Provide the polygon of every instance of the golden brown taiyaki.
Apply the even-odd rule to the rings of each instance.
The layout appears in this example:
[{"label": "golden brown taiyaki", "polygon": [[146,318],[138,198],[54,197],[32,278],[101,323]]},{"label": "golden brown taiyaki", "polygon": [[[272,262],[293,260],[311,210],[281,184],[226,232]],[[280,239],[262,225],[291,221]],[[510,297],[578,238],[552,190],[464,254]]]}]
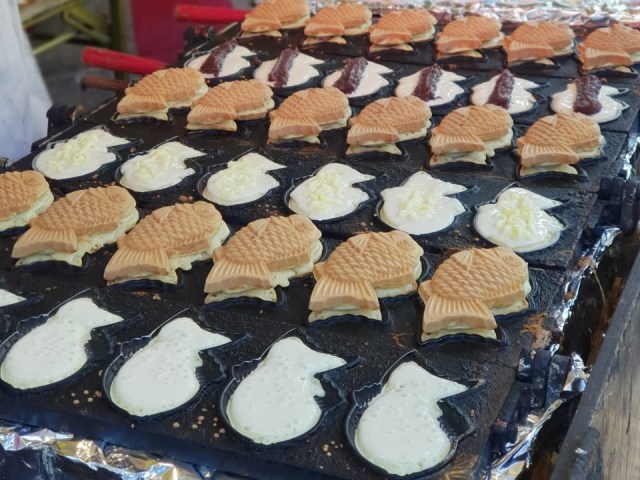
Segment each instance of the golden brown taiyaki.
[{"label": "golden brown taiyaki", "polygon": [[439,34],[436,43],[436,49],[439,56],[467,55],[478,57],[481,55],[475,50],[499,47],[503,38],[501,31],[501,23],[497,20],[492,18],[481,16],[470,15],[454,20],[446,25]]},{"label": "golden brown taiyaki", "polygon": [[312,293],[309,306],[311,313],[309,322],[344,315],[358,315],[378,320],[382,319],[378,298],[397,296],[415,291],[417,287],[416,281],[422,271],[420,258],[424,250],[406,233],[399,231],[392,232],[359,234],[350,238],[335,249],[326,261],[316,264],[313,272],[317,283]]},{"label": "golden brown taiyaki", "polygon": [[300,215],[295,214],[288,217],[275,216],[254,221],[240,230],[222,247],[217,249],[213,254],[214,266],[206,280],[205,291],[208,295],[205,302],[210,303],[236,297],[253,297],[272,302],[277,300],[275,286],[288,286],[291,278],[308,274],[312,271],[314,263],[320,258],[323,249],[320,241],[321,233],[310,220]]},{"label": "golden brown taiyaki", "polygon": [[80,267],[85,253],[93,253],[109,243],[113,243],[122,235],[134,226],[139,217],[135,201],[126,189],[116,186],[110,186],[75,191],[56,201],[43,213],[31,220],[29,229],[18,240],[13,247],[12,258],[18,258],[18,265],[47,261],[62,261]]},{"label": "golden brown taiyaki", "polygon": [[143,279],[157,280],[173,284],[177,283],[176,269],[190,270],[193,262],[209,259],[216,248],[220,247],[230,232],[222,217],[213,205],[202,201],[191,204],[178,204],[157,209],[143,219],[127,234],[118,239],[118,249],[107,265],[103,276],[109,284]]},{"label": "golden brown taiyaki", "polygon": [[544,59],[550,59],[556,56],[570,54],[573,48],[574,32],[566,23],[555,21],[541,21],[539,22],[528,22],[521,25],[510,35],[504,38],[503,46],[507,54],[507,60],[509,64],[528,61],[534,61]]},{"label": "golden brown taiyaki", "polygon": [[431,111],[427,104],[415,96],[389,97],[376,100],[365,107],[358,115],[350,120],[350,128],[347,138],[348,147],[347,154],[354,154],[371,151],[381,151],[396,154],[402,153],[394,143],[426,136],[427,130],[430,125]]},{"label": "golden brown taiyaki", "polygon": [[280,30],[293,29],[303,27],[305,22],[310,17],[310,11],[309,6],[306,0],[265,0],[248,13],[241,25],[241,29],[244,35],[254,35],[281,36]]},{"label": "golden brown taiyaki", "polygon": [[382,16],[378,22],[369,28],[370,40],[372,44],[370,50],[373,52],[386,49],[395,49],[400,50],[411,51],[414,49],[408,44],[411,42],[418,42],[431,40],[435,32],[435,27],[437,20],[425,9],[406,9],[404,10],[392,11]]},{"label": "golden brown taiyaki", "polygon": [[527,263],[505,246],[486,249],[471,249],[458,252],[439,265],[431,279],[421,284],[419,288],[419,293],[425,305],[422,329],[422,341],[462,333],[479,335],[491,338],[497,338],[494,331],[497,326],[494,316],[522,311],[528,308],[527,296],[531,291]]},{"label": "golden brown taiyaki", "polygon": [[346,3],[339,3],[327,6],[321,9],[312,17],[306,23],[304,32],[307,37],[304,43],[305,45],[323,42],[328,42],[346,44],[345,36],[351,36],[366,33],[368,28],[371,24],[372,13],[365,5]]},{"label": "golden brown taiyaki", "polygon": [[584,41],[577,46],[578,56],[584,71],[590,71],[600,69],[620,69],[628,71],[634,63],[640,62],[640,31],[619,23],[610,27],[597,29],[588,35]]},{"label": "golden brown taiyaki", "polygon": [[53,203],[54,197],[45,178],[41,173],[29,170],[21,172],[9,172],[0,175],[0,232],[28,225],[31,219],[45,210]]}]

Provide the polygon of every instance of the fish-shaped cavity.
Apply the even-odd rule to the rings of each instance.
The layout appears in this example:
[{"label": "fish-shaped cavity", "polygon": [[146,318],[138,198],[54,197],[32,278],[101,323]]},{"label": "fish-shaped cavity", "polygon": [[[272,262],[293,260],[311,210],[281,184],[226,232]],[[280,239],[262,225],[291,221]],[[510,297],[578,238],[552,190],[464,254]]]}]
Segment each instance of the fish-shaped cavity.
[{"label": "fish-shaped cavity", "polygon": [[595,30],[588,35],[583,42],[577,45],[578,57],[584,71],[590,71],[604,69],[630,72],[633,64],[640,62],[640,31],[620,23],[612,26]]},{"label": "fish-shaped cavity", "polygon": [[431,148],[430,166],[437,166],[450,163],[464,162],[482,165],[486,165],[487,159],[495,155],[495,150],[511,145],[513,120],[507,111],[495,105],[488,104],[481,106],[472,106],[459,108],[446,115],[437,127],[433,128],[429,143]]},{"label": "fish-shaped cavity", "polygon": [[464,212],[465,208],[459,200],[448,196],[466,191],[466,187],[436,179],[423,171],[413,174],[402,186],[386,189],[381,192],[383,204],[379,212],[380,219],[392,228],[414,235],[422,235],[438,232],[447,228],[455,221],[456,216]]},{"label": "fish-shaped cavity", "polygon": [[505,70],[500,74],[495,76],[486,82],[481,83],[472,87],[471,104],[478,106],[488,104],[492,104],[504,108],[511,115],[527,112],[535,108],[537,101],[530,91],[541,86],[534,82],[521,78],[515,77],[509,70]]},{"label": "fish-shaped cavity", "polygon": [[0,174],[0,232],[28,225],[32,219],[46,210],[55,201],[45,177],[40,173],[35,171],[23,171],[21,172],[9,172]]},{"label": "fish-shaped cavity", "polygon": [[267,173],[276,170],[286,168],[286,166],[276,163],[257,153],[253,152],[244,155],[236,160],[229,162],[225,169],[219,171],[210,176],[202,193],[205,198],[219,205],[228,206],[239,205],[255,201],[263,197],[270,191],[280,185],[278,180]]},{"label": "fish-shaped cavity", "polygon": [[474,221],[474,228],[484,238],[495,244],[507,247],[518,253],[524,253],[544,249],[556,243],[559,239],[564,229],[562,223],[545,211],[562,205],[560,201],[552,200],[519,187],[512,187],[502,192],[495,202],[479,206]]},{"label": "fish-shaped cavity", "polygon": [[533,61],[539,63],[548,64],[550,59],[554,57],[571,54],[573,50],[575,34],[567,23],[556,21],[540,21],[538,22],[527,22],[522,24],[510,35],[504,38],[503,45],[507,55],[507,61],[509,65]]},{"label": "fish-shaped cavity", "polygon": [[444,58],[450,56],[467,56],[479,58],[482,55],[476,50],[483,49],[495,48],[500,46],[504,36],[501,32],[501,24],[498,20],[482,16],[470,15],[452,21],[446,25],[438,35],[436,42],[436,49],[438,53],[438,58]]},{"label": "fish-shaped cavity", "polygon": [[44,212],[31,220],[29,229],[18,239],[13,248],[12,257],[19,259],[16,265],[25,265],[37,262],[60,261],[75,266],[81,266],[85,253],[93,253],[107,244],[115,242],[118,238],[135,225],[139,217],[135,200],[126,189],[116,186],[110,186],[75,191],[57,200]]},{"label": "fish-shaped cavity", "polygon": [[120,167],[120,175],[119,184],[134,192],[149,192],[171,187],[178,184],[185,178],[195,174],[195,169],[188,167],[185,163],[187,159],[204,156],[206,153],[188,147],[177,141],[170,141],[157,146],[145,153],[131,158]]},{"label": "fish-shaped cavity", "polygon": [[33,163],[33,169],[42,173],[45,177],[55,180],[63,180],[83,176],[97,171],[102,167],[117,160],[116,154],[109,149],[131,143],[129,139],[117,137],[102,129],[98,128],[89,130],[79,134],[68,140],[54,143],[34,158]]},{"label": "fish-shaped cavity", "polygon": [[437,20],[425,9],[407,9],[388,12],[383,15],[380,20],[369,28],[369,35],[371,44],[370,51],[373,52],[387,50],[413,51],[414,49],[409,43],[425,42],[432,39],[435,33],[435,27]]},{"label": "fish-shaped cavity", "polygon": [[272,345],[268,353],[253,371],[239,383],[231,395],[226,407],[226,413],[231,425],[234,430],[258,444],[271,445],[294,439],[303,435],[317,426],[324,413],[317,399],[325,397],[326,393],[317,375],[344,366],[347,362],[340,357],[316,351],[307,346],[298,337],[286,337]]},{"label": "fish-shaped cavity", "polygon": [[582,76],[578,78],[573,82],[568,84],[564,91],[556,93],[552,96],[551,109],[557,113],[568,113],[575,112],[585,114],[594,121],[598,123],[603,123],[615,120],[621,116],[623,111],[629,106],[623,102],[620,102],[611,97],[625,93],[625,90],[619,90],[614,87],[602,84],[599,78],[593,75]]},{"label": "fish-shaped cavity", "polygon": [[74,299],[61,306],[56,313],[51,316],[43,323],[22,336],[11,346],[0,366],[0,379],[17,389],[30,389],[47,386],[69,378],[80,370],[88,361],[87,344],[90,340],[92,330],[123,321],[123,318],[99,307],[89,298],[84,297]]},{"label": "fish-shaped cavity", "polygon": [[157,209],[145,217],[127,234],[118,239],[118,249],[108,263],[104,273],[104,279],[110,284],[138,280],[154,280],[176,285],[178,281],[176,269],[191,270],[193,262],[208,260],[215,249],[221,246],[231,232],[214,206],[206,202],[199,201],[192,204],[178,204]]},{"label": "fish-shaped cavity", "polygon": [[408,294],[415,291],[417,287],[416,281],[422,273],[421,257],[424,251],[406,232],[394,231],[382,233],[368,233],[356,235],[339,245],[326,260],[315,265],[313,272],[316,282],[309,304],[310,313],[309,322],[345,315],[362,316],[375,320],[381,320],[382,316],[378,299]]},{"label": "fish-shaped cavity", "polygon": [[268,142],[273,143],[290,140],[297,140],[309,143],[320,143],[319,134],[323,131],[345,127],[351,114],[348,99],[344,93],[333,87],[325,87],[323,88],[312,88],[297,92],[285,99],[277,109],[270,112],[270,125],[268,135]]},{"label": "fish-shaped cavity", "polygon": [[187,130],[212,130],[237,131],[237,125],[236,121],[253,120],[266,118],[268,112],[274,108],[273,92],[270,87],[257,80],[238,80],[230,82],[224,82],[210,89],[205,95],[194,102],[187,117]]},{"label": "fish-shaped cavity", "polygon": [[281,30],[289,30],[303,27],[305,23],[310,17],[310,10],[309,5],[306,0],[266,0],[258,5],[248,13],[241,24],[242,36],[246,37],[253,36],[263,36],[282,37]]},{"label": "fish-shaped cavity", "polygon": [[168,120],[168,109],[173,108],[180,108],[189,107],[194,100],[206,94],[207,86],[204,76],[194,68],[170,68],[156,71],[144,77],[138,82],[125,90],[125,95],[119,102],[117,106],[117,120],[139,117],[149,117],[161,120]]},{"label": "fish-shaped cavity", "polygon": [[355,211],[361,204],[369,199],[369,195],[363,190],[353,187],[354,184],[371,180],[375,177],[361,173],[345,164],[331,163],[322,167],[312,176],[305,180],[292,190],[289,196],[288,205],[291,210],[312,220],[318,221],[336,219],[347,215]]},{"label": "fish-shaped cavity", "polygon": [[0,288],[0,308],[8,306],[19,303],[26,300],[26,298],[9,291]]},{"label": "fish-shaped cavity", "polygon": [[109,388],[110,399],[120,408],[135,416],[149,416],[172,410],[184,405],[196,396],[202,387],[197,373],[203,362],[199,352],[230,343],[230,339],[225,336],[205,330],[189,317],[179,317],[165,324],[149,342],[125,361],[115,374]]},{"label": "fish-shaped cavity", "polygon": [[451,335],[463,334],[483,336],[496,339],[495,328],[497,328],[494,315],[504,315],[522,311],[528,308],[527,296],[531,291],[527,263],[510,249],[501,246],[489,249],[471,249],[461,251],[451,256],[438,266],[432,278],[419,286],[419,293],[425,305],[422,326],[422,342]]},{"label": "fish-shaped cavity", "polygon": [[367,460],[392,475],[406,476],[434,468],[449,458],[453,445],[449,435],[443,430],[442,423],[443,412],[438,404],[443,399],[457,395],[467,390],[467,386],[431,374],[417,363],[411,361],[402,363],[392,371],[380,393],[372,399],[360,418],[355,433],[355,445],[359,454]]},{"label": "fish-shaped cavity", "polygon": [[577,174],[577,170],[572,166],[584,159],[600,157],[604,139],[596,122],[582,114],[572,112],[570,113],[560,113],[542,118],[533,124],[527,131],[524,136],[517,139],[517,152],[520,158],[520,175],[525,176],[548,172],[557,172],[571,174]]},{"label": "fish-shaped cavity", "polygon": [[188,61],[184,66],[199,70],[205,79],[219,79],[233,76],[252,66],[248,58],[256,56],[256,52],[252,51],[245,47],[238,44],[237,39],[231,39],[215,47],[207,54],[198,56]]},{"label": "fish-shaped cavity", "polygon": [[347,155],[377,151],[398,155],[402,153],[395,143],[414,139],[426,137],[427,130],[431,125],[431,111],[428,105],[417,97],[409,96],[407,97],[389,97],[376,100],[368,105],[355,117],[350,120],[350,127],[347,137],[348,148]]},{"label": "fish-shaped cavity", "polygon": [[326,42],[340,44],[346,44],[346,37],[363,34],[367,33],[368,29],[371,25],[372,12],[365,5],[345,3],[341,3],[333,5],[329,5],[320,9],[316,14],[307,21],[304,31],[305,36],[304,45],[312,45]]},{"label": "fish-shaped cavity", "polygon": [[322,254],[321,233],[310,220],[300,215],[292,215],[288,217],[274,216],[254,221],[241,229],[223,246],[215,250],[213,254],[214,265],[206,280],[205,287],[206,296],[205,303],[217,302],[232,298],[243,297],[256,298],[274,303],[277,299],[276,286],[287,287],[291,279],[311,273],[314,263],[318,261]]},{"label": "fish-shaped cavity", "polygon": [[349,98],[357,98],[374,94],[384,87],[389,85],[389,81],[382,75],[392,73],[392,70],[382,65],[367,60],[363,57],[345,59],[343,68],[328,75],[323,82],[323,86],[332,86],[337,88],[344,93]]},{"label": "fish-shaped cavity", "polygon": [[273,88],[284,88],[297,86],[305,84],[312,79],[320,76],[320,72],[314,67],[324,64],[324,61],[302,53],[293,49],[284,49],[276,59],[265,61],[254,71],[254,78],[266,85]]},{"label": "fish-shaped cavity", "polygon": [[415,96],[426,102],[429,107],[446,105],[454,101],[458,96],[463,94],[466,91],[455,82],[465,81],[466,77],[444,70],[437,64],[424,68],[413,74],[400,79],[395,90],[395,95],[399,97]]}]

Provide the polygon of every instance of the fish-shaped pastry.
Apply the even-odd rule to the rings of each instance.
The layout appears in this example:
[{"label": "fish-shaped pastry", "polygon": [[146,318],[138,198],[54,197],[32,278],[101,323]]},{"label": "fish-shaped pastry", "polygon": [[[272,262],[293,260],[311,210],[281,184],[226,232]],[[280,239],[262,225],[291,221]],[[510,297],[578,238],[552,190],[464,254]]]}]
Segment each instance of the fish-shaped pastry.
[{"label": "fish-shaped pastry", "polygon": [[324,42],[328,42],[342,44],[346,44],[345,36],[350,36],[363,34],[367,32],[368,28],[371,24],[372,13],[366,5],[347,3],[340,3],[333,5],[329,5],[321,9],[312,17],[306,23],[304,32],[307,37],[304,42],[305,46]]},{"label": "fish-shaped pastry", "polygon": [[463,333],[496,338],[494,331],[497,327],[494,316],[518,312],[528,309],[527,295],[531,292],[527,263],[511,250],[503,246],[487,249],[471,249],[458,252],[439,265],[431,279],[421,284],[419,288],[419,293],[425,305],[422,327],[422,341]]},{"label": "fish-shaped pastry", "polygon": [[501,23],[497,20],[489,17],[470,15],[452,21],[443,28],[436,41],[436,48],[439,57],[443,57],[457,55],[463,55],[475,57],[482,56],[475,50],[499,47],[504,36],[501,32]]},{"label": "fish-shaped pastry", "polygon": [[118,238],[135,225],[139,217],[135,200],[126,189],[116,186],[109,186],[75,191],[56,201],[43,213],[31,220],[29,229],[18,239],[13,248],[12,257],[19,259],[17,264],[22,265],[45,261],[60,261],[81,267],[84,254],[96,252],[106,244],[115,242]]},{"label": "fish-shaped pastry", "polygon": [[347,154],[354,154],[372,151],[380,151],[395,154],[401,154],[400,150],[395,144],[402,141],[424,137],[430,125],[431,111],[428,105],[418,97],[412,96],[405,97],[389,97],[376,100],[365,107],[357,116],[352,118],[349,122],[351,126],[347,138],[348,147]]},{"label": "fish-shaped pastry", "polygon": [[308,218],[295,214],[288,217],[274,216],[253,221],[239,231],[222,247],[213,252],[214,265],[206,280],[205,291],[208,295],[205,302],[209,303],[237,297],[252,297],[272,302],[277,300],[275,286],[287,287],[291,278],[305,275],[311,272],[314,264],[321,256],[323,249],[320,239],[321,233]]},{"label": "fish-shaped pastry", "polygon": [[420,276],[422,269],[420,260],[423,250],[408,234],[400,231],[377,233],[366,233],[353,236],[336,248],[325,262],[316,264],[313,273],[317,282],[312,293],[309,305],[311,312],[309,322],[345,315],[356,315],[378,320],[382,319],[378,298],[391,297],[410,293],[417,289],[416,279]]},{"label": "fish-shaped pastry", "polygon": [[437,20],[425,9],[407,9],[403,10],[392,11],[382,16],[378,22],[369,28],[369,32],[371,44],[370,51],[374,52],[387,49],[410,51],[414,50],[408,43],[415,42],[421,42],[431,40],[435,32],[435,27]]},{"label": "fish-shaped pastry", "polygon": [[210,259],[213,251],[225,241],[230,232],[222,217],[213,205],[202,201],[191,204],[178,204],[157,209],[142,219],[128,234],[118,238],[118,249],[106,266],[104,277],[109,284],[137,280],[156,280],[177,285],[176,269],[190,270],[193,262]]},{"label": "fish-shaped pastry", "polygon": [[251,120],[265,118],[268,111],[274,108],[273,93],[270,87],[257,80],[239,80],[235,81],[222,83],[212,88],[202,97],[196,100],[192,105],[187,118],[187,130],[214,130],[237,131],[236,120]]},{"label": "fish-shaped pastry", "polygon": [[507,54],[507,60],[509,64],[531,61],[543,61],[557,56],[571,54],[572,52],[575,35],[572,29],[565,23],[557,21],[541,21],[537,22],[527,22],[518,27],[512,34],[504,38],[503,46]]},{"label": "fish-shaped pastry", "polygon": [[601,69],[612,69],[630,71],[629,68],[635,63],[640,62],[640,31],[619,23],[610,27],[597,29],[588,35],[577,47],[578,56],[584,71],[589,71]]},{"label": "fish-shaped pastry", "polygon": [[270,111],[270,126],[268,134],[268,142],[272,143],[285,140],[301,140],[311,143],[319,143],[319,135],[321,131],[344,127],[351,114],[348,99],[344,93],[334,87],[325,87],[323,88],[311,88],[297,92],[285,99],[277,110]]},{"label": "fish-shaped pastry", "polygon": [[433,128],[431,137],[429,142],[432,154],[429,165],[434,166],[455,162],[468,162],[482,165],[486,164],[486,159],[495,155],[495,150],[511,145],[513,120],[507,111],[495,105],[487,104],[488,105],[461,107],[446,115],[437,127]]},{"label": "fish-shaped pastry", "polygon": [[573,174],[578,172],[570,165],[575,165],[582,159],[599,157],[604,140],[597,123],[585,115],[579,113],[571,112],[569,113],[560,113],[542,118],[534,123],[527,131],[524,136],[517,139],[517,152],[520,157],[520,175],[524,176],[547,171],[558,171]]},{"label": "fish-shaped pastry", "polygon": [[285,30],[303,27],[310,14],[310,9],[306,0],[265,0],[248,13],[241,25],[243,36],[260,35],[280,37],[282,35],[280,30]]},{"label": "fish-shaped pastry", "polygon": [[45,178],[41,173],[29,170],[20,172],[9,172],[0,175],[0,232],[28,225],[31,219],[45,210],[53,203],[54,197]]}]

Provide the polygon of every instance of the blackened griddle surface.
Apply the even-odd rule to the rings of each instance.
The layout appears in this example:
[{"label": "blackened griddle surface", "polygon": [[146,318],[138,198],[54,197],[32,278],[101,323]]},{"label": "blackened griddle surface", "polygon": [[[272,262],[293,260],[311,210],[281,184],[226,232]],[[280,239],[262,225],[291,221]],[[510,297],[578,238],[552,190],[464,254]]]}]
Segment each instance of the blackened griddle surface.
[{"label": "blackened griddle surface", "polygon": [[[135,448],[147,450],[257,478],[380,478],[355,456],[345,440],[343,424],[354,391],[379,381],[387,369],[411,349],[417,349],[432,369],[451,378],[479,379],[484,381],[457,406],[471,418],[475,431],[461,442],[453,460],[433,477],[476,478],[489,461],[488,440],[491,426],[513,383],[521,347],[530,347],[533,337],[528,325],[545,325],[544,314],[558,300],[567,270],[580,247],[583,230],[597,202],[600,177],[616,175],[622,166],[620,154],[637,114],[637,101],[628,101],[632,106],[620,120],[601,127],[607,141],[605,161],[583,167],[589,176],[581,181],[558,179],[519,182],[520,186],[563,203],[549,212],[567,226],[558,244],[523,256],[529,262],[533,287],[530,312],[499,318],[499,341],[471,339],[419,344],[422,306],[417,294],[400,299],[382,301],[383,322],[352,318],[307,325],[308,303],[314,282],[311,277],[294,280],[289,288],[277,290],[279,302],[275,305],[239,300],[204,307],[203,284],[213,262],[197,262],[189,272],[181,272],[178,287],[136,286],[106,287],[101,274],[116,248],[111,245],[88,257],[85,268],[59,267],[15,268],[10,253],[17,235],[0,237],[0,287],[24,294],[32,300],[18,308],[7,307],[0,312],[0,339],[13,334],[20,320],[49,312],[61,302],[87,287],[95,288],[108,304],[144,314],[109,335],[108,341],[113,353],[97,360],[86,375],[73,379],[62,388],[19,395],[3,386],[0,401],[5,416],[21,422],[47,426]],[[464,168],[443,171],[428,169],[429,148],[427,139],[404,143],[402,158],[346,158],[346,129],[322,135],[322,146],[289,147],[265,145],[267,122],[242,122],[236,134],[194,134],[185,132],[186,112],[175,112],[169,124],[150,122],[119,125],[111,122],[116,102],[107,102],[102,108],[55,139],[63,139],[104,123],[113,134],[140,141],[132,150],[121,152],[119,159],[90,178],[54,184],[56,197],[77,189],[114,183],[116,169],[131,156],[174,138],[207,154],[193,161],[198,173],[172,189],[148,194],[134,194],[142,216],[161,206],[202,199],[200,185],[211,174],[246,152],[256,151],[288,167],[271,173],[281,184],[264,198],[244,206],[219,208],[234,233],[252,220],[275,214],[289,214],[284,197],[288,189],[329,162],[341,162],[377,178],[360,185],[371,197],[355,214],[337,222],[320,222],[326,255],[345,239],[357,232],[390,230],[377,217],[381,191],[401,184],[412,174],[424,169],[437,178],[466,186],[468,191],[455,195],[467,209],[450,228],[435,234],[415,238],[425,250],[426,279],[450,253],[459,249],[491,246],[473,231],[474,207],[494,200],[500,192],[516,183],[517,160],[511,151],[498,152],[491,168],[483,171]],[[331,377],[347,401],[331,411],[317,432],[287,447],[258,447],[232,433],[217,410],[218,398],[232,366],[257,358],[277,339],[291,329],[303,331],[327,352],[358,357],[357,365]],[[184,308],[202,325],[223,333],[248,335],[242,342],[214,355],[228,373],[225,381],[208,385],[193,403],[178,413],[147,421],[130,418],[109,404],[102,390],[101,374],[126,341],[146,335]],[[556,71],[533,72],[535,76],[518,75],[544,85],[535,92],[542,100],[531,113],[514,117],[516,138],[537,119],[550,113],[545,95],[560,90],[577,74],[577,63],[571,57]],[[504,66],[499,52],[492,52],[486,62],[455,65],[456,72],[470,79],[460,84],[467,89],[498,74]],[[241,43],[259,51],[261,58],[273,58],[285,46],[298,46],[303,37],[298,30],[282,40],[242,39]],[[379,61],[395,70],[392,83],[430,63],[425,58],[392,57]],[[469,104],[469,94],[464,94],[449,107],[434,109],[434,125],[452,108]],[[317,53],[319,57],[338,64],[344,56]],[[36,152],[13,167],[27,170]],[[229,29],[217,42],[237,33]]]}]

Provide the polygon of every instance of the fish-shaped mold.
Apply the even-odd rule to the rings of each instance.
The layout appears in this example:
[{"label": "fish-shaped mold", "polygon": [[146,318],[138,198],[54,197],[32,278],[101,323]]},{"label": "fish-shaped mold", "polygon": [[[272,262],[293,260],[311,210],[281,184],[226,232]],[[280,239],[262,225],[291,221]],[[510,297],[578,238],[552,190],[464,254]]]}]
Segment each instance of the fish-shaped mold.
[{"label": "fish-shaped mold", "polygon": [[409,44],[413,42],[424,42],[432,39],[435,32],[435,27],[437,20],[425,9],[404,9],[406,10],[392,11],[387,13],[380,18],[380,20],[369,28],[369,33],[371,44],[370,51],[374,52],[388,49],[392,49],[406,51],[413,51],[413,47]]},{"label": "fish-shaped mold", "polygon": [[258,365],[243,378],[235,380],[225,390],[221,404],[227,421],[236,432],[258,444],[269,445],[290,441],[310,432],[317,427],[326,411],[319,402],[326,400],[327,393],[317,375],[345,366],[349,362],[340,357],[312,349],[296,336],[288,336],[274,343]]},{"label": "fish-shaped mold", "polygon": [[500,74],[495,76],[486,82],[472,86],[471,104],[478,106],[488,104],[492,104],[504,108],[509,114],[514,115],[532,110],[537,105],[537,101],[533,94],[529,91],[541,87],[537,83],[521,78],[515,77],[509,70],[505,70]]},{"label": "fish-shaped mold", "polygon": [[[302,53],[295,49],[288,48],[282,51],[278,57],[272,60],[264,61],[254,72],[254,79],[272,88],[276,89],[276,93],[280,95],[287,95],[295,87],[302,88],[317,85],[320,75],[320,71],[316,68],[324,64],[324,61]],[[315,81],[315,85],[311,83]]]},{"label": "fish-shaped mold", "polygon": [[582,113],[598,123],[604,123],[615,120],[621,116],[623,111],[629,107],[626,103],[616,100],[612,97],[626,93],[626,89],[620,89],[607,85],[603,85],[600,79],[594,75],[588,75],[577,78],[574,82],[569,83],[564,91],[553,94],[550,108],[557,113],[569,113],[573,112]]},{"label": "fish-shaped mold", "polygon": [[383,65],[369,61],[363,57],[346,59],[343,63],[343,68],[327,75],[323,82],[323,86],[332,86],[337,88],[343,92],[349,99],[359,99],[366,100],[364,97],[377,94],[383,94],[383,89],[391,83],[383,76],[393,72],[391,69]]},{"label": "fish-shaped mold", "polygon": [[227,41],[213,48],[209,53],[192,58],[184,66],[199,70],[205,79],[223,79],[235,76],[241,73],[242,71],[251,67],[251,63],[248,59],[256,56],[256,53],[243,46],[239,45],[235,38]]},{"label": "fish-shaped mold", "polygon": [[620,69],[629,71],[632,65],[640,61],[640,31],[620,23],[609,27],[597,29],[589,34],[582,43],[577,46],[578,57],[585,72],[602,69]]},{"label": "fish-shaped mold", "polygon": [[311,311],[309,322],[345,315],[354,315],[367,317],[376,320],[382,320],[379,298],[392,297],[407,294],[415,291],[417,287],[416,280],[422,272],[421,257],[423,250],[407,233],[399,231],[379,233],[368,233],[356,235],[339,245],[330,255],[326,261],[316,264],[313,272],[316,282],[310,300],[309,307]]},{"label": "fish-shaped mold", "polygon": [[248,13],[241,25],[241,29],[244,35],[262,35],[278,37],[282,36],[281,30],[288,30],[303,27],[305,22],[310,17],[310,9],[308,3],[304,0],[266,0],[258,5]]},{"label": "fish-shaped mold", "polygon": [[305,45],[312,45],[317,43],[328,42],[340,44],[346,44],[346,39],[343,37],[358,35],[366,33],[368,28],[371,24],[372,13],[366,5],[343,3],[333,5],[329,5],[320,9],[316,14],[308,20],[305,26],[304,33],[307,37],[304,42]]},{"label": "fish-shaped mold", "polygon": [[55,201],[45,177],[40,173],[35,171],[24,171],[22,172],[9,172],[0,174],[0,232],[28,225],[32,219],[46,210]]},{"label": "fish-shaped mold", "polygon": [[573,50],[574,32],[566,23],[557,21],[541,21],[539,22],[527,22],[518,27],[512,34],[504,38],[503,45],[507,55],[507,60],[510,65],[530,61],[541,61],[558,56],[571,54]]},{"label": "fish-shaped mold", "polygon": [[199,201],[192,204],[178,204],[157,209],[145,217],[127,234],[119,238],[117,250],[106,266],[104,277],[109,284],[138,280],[155,280],[173,284],[178,283],[177,269],[190,270],[193,262],[210,259],[214,250],[221,246],[231,232],[214,206],[206,202]]},{"label": "fish-shaped mold", "polygon": [[119,316],[99,307],[89,297],[79,297],[71,300],[63,305],[43,323],[24,334],[17,333],[7,339],[0,349],[4,354],[0,368],[0,378],[6,383],[17,389],[25,390],[48,386],[67,379],[82,369],[89,359],[87,345],[91,338],[92,330],[123,321],[123,317]]},{"label": "fish-shaped mold", "polygon": [[401,78],[395,90],[395,95],[399,97],[415,96],[426,102],[429,107],[434,107],[448,104],[452,102],[460,95],[464,94],[465,90],[456,83],[467,80],[466,77],[444,70],[438,64],[434,64],[426,67],[411,75]]},{"label": "fish-shaped mold", "polygon": [[223,246],[213,252],[214,265],[206,280],[205,291],[208,295],[205,302],[210,303],[238,297],[252,297],[272,302],[276,302],[277,296],[275,290],[276,286],[288,287],[291,278],[311,273],[314,264],[321,256],[323,248],[320,241],[321,233],[310,220],[300,215],[293,215],[288,217],[275,216],[254,221],[241,229]]},{"label": "fish-shaped mold", "polygon": [[222,346],[231,342],[230,338],[201,328],[195,321],[187,317],[178,317],[164,324],[143,347],[126,357],[119,356],[105,372],[105,386],[108,390],[110,401],[133,416],[148,416],[170,411],[185,405],[198,394],[202,386],[198,373],[203,364],[200,352]]},{"label": "fish-shaped mold", "polygon": [[18,265],[49,261],[62,261],[75,266],[81,266],[85,253],[94,253],[106,244],[115,242],[118,238],[134,226],[139,217],[134,198],[123,188],[116,186],[109,186],[75,191],[56,201],[43,213],[31,220],[29,229],[14,244],[12,256],[18,259]]}]

